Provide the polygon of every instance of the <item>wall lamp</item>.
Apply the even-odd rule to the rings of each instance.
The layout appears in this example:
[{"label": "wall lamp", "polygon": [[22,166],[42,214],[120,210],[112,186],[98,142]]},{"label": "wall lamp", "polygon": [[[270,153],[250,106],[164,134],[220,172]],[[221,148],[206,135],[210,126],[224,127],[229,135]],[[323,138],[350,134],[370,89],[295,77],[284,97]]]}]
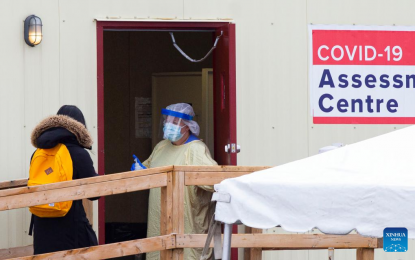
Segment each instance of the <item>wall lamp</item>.
[{"label": "wall lamp", "polygon": [[33,47],[39,44],[42,40],[43,35],[42,34],[42,22],[40,18],[34,15],[30,15],[25,19],[24,24],[24,37],[25,41],[29,46]]}]

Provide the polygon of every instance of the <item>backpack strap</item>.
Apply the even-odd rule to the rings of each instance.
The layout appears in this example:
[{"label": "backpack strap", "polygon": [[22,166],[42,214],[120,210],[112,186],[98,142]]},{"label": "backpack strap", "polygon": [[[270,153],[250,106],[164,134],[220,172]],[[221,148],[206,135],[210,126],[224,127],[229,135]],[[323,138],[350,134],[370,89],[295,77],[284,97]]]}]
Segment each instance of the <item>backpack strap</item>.
[{"label": "backpack strap", "polygon": [[34,216],[32,213],[31,218],[29,230],[29,235],[32,236],[34,224]]}]

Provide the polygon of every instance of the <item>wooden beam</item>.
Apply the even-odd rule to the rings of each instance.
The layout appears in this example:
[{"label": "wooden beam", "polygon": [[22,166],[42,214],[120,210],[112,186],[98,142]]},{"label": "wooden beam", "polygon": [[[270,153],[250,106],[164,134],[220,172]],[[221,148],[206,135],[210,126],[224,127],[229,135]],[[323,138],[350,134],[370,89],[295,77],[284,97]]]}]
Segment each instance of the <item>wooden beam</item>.
[{"label": "wooden beam", "polygon": [[[232,247],[243,248],[270,248],[278,250],[317,249],[327,249],[331,247],[338,249],[373,248],[379,248],[380,244],[377,238],[364,237],[359,235],[335,235],[313,234],[306,234],[302,235],[296,234],[232,234]],[[176,234],[176,244],[177,248],[199,248],[203,247],[207,237],[205,234]],[[210,246],[213,247],[213,242]]]},{"label": "wooden beam", "polygon": [[33,245],[29,245],[29,246],[18,247],[5,249],[0,249],[0,260],[13,258],[26,256],[33,255]]},{"label": "wooden beam", "polygon": [[[173,171],[172,179],[173,183],[173,233],[180,234],[184,234],[184,199],[185,179],[184,180],[185,173],[182,171]],[[172,260],[184,260],[184,252],[182,248],[173,250]]]},{"label": "wooden beam", "polygon": [[[167,183],[166,187],[161,187],[161,202],[160,231],[160,235],[165,235],[173,233],[173,189],[172,172],[167,172]],[[160,252],[160,260],[168,260],[172,259],[173,254],[173,250],[165,250]]]},{"label": "wooden beam", "polygon": [[145,190],[153,188],[166,186],[167,182],[167,177],[166,173],[159,173],[161,174],[156,174],[124,179],[98,183],[88,184],[60,189],[56,189],[33,192],[12,196],[0,197],[0,211],[26,207],[30,206],[46,204],[54,202],[58,202],[110,195],[131,192],[141,190]]},{"label": "wooden beam", "polygon": [[[0,182],[0,197],[28,193],[33,190],[36,191],[47,190],[52,187],[58,188],[62,188],[83,185],[126,178],[136,177],[141,176],[166,172],[176,169],[176,171],[194,172],[233,172],[232,174],[226,177],[236,177],[241,175],[250,173],[270,168],[267,166],[259,166],[255,167],[249,166],[166,166],[164,167],[160,167],[137,171],[117,173],[91,178],[77,180],[37,186],[26,187],[27,185],[27,179],[22,179]],[[18,187],[25,187],[27,188],[21,188],[15,189]],[[1,190],[6,189],[8,190]]]},{"label": "wooden beam", "polygon": [[[203,234],[199,235],[172,234],[155,237],[97,246],[56,252],[34,256],[24,256],[33,252],[32,246],[0,250],[0,259],[4,259],[14,257],[25,260],[44,259],[100,259],[111,258],[157,251],[169,250],[174,249],[172,259],[178,259],[183,258],[183,248],[187,248],[194,247],[199,248],[203,247],[207,235]],[[347,235],[341,236],[318,234],[303,235],[259,234],[238,234],[232,236],[232,247],[277,248],[280,250],[311,249],[325,249],[329,248],[348,249],[357,248],[357,256],[356,260],[374,260],[374,246],[380,247],[375,238],[369,238],[358,235]],[[211,247],[214,246],[212,241]]]},{"label": "wooden beam", "polygon": [[[250,173],[271,168],[268,166],[167,166],[163,167],[160,167],[131,172],[115,173],[97,177],[66,182],[57,183],[30,187],[25,189],[13,189],[11,188],[23,187],[27,187],[27,179],[22,179],[0,182],[0,197],[27,193],[28,191],[33,190],[40,191],[49,189],[50,185],[56,188],[61,188],[82,185],[125,178],[135,177],[171,171],[174,169],[177,171],[192,172],[241,172]],[[6,191],[2,191],[2,189],[9,189]]]},{"label": "wooden beam", "polygon": [[120,173],[111,174],[102,176],[94,177],[62,182],[35,186],[21,188],[17,188],[2,190],[0,190],[0,197],[7,196],[30,193],[37,191],[44,191],[54,189],[60,189],[70,187],[86,185],[96,183],[102,183],[104,182],[118,180],[135,177],[146,176],[155,174],[164,173],[172,170],[173,166],[168,166],[162,167],[155,168],[136,171],[132,171]]},{"label": "wooden beam", "polygon": [[212,185],[217,184],[226,179],[231,178],[239,177],[248,174],[253,173],[251,172],[185,172],[185,184],[186,186],[193,185]]},{"label": "wooden beam", "polygon": [[27,179],[22,179],[7,181],[0,182],[0,190],[5,189],[20,187],[28,186],[27,185],[27,183],[28,179],[26,178]]},{"label": "wooden beam", "polygon": [[[244,251],[244,260],[261,260],[262,258],[262,248],[245,248]],[[248,234],[262,234],[262,229],[250,228],[252,227],[245,226],[245,233]]]},{"label": "wooden beam", "polygon": [[271,166],[227,166],[221,165],[223,166],[174,166],[174,171],[193,172],[252,172],[259,171],[267,169],[272,168]]},{"label": "wooden beam", "polygon": [[174,248],[175,242],[175,235],[166,235],[157,237],[135,240],[98,246],[70,250],[44,254],[33,256],[29,256],[15,259],[27,260],[50,259],[68,259],[73,260],[82,259],[86,260],[93,259],[104,259],[138,254]]},{"label": "wooden beam", "polygon": [[358,248],[356,251],[356,260],[374,260],[374,249],[372,248]]}]

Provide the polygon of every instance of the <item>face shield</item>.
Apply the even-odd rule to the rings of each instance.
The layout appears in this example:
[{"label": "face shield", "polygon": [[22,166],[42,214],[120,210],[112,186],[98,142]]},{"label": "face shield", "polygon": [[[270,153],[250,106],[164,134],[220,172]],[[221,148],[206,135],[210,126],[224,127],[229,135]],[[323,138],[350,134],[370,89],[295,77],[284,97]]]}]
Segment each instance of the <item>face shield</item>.
[{"label": "face shield", "polygon": [[160,126],[162,126],[163,139],[169,140],[173,142],[180,140],[189,128],[185,128],[188,126],[188,122],[192,120],[193,116],[183,113],[167,109],[162,109],[162,114]]},{"label": "face shield", "polygon": [[[168,106],[161,111],[162,115],[160,122],[159,133],[159,138],[165,139],[176,142],[172,140],[179,140],[188,129],[194,136],[199,136],[200,128],[197,122],[193,120],[195,113],[192,106],[186,103],[176,103]],[[187,126],[188,128],[184,127]]]}]

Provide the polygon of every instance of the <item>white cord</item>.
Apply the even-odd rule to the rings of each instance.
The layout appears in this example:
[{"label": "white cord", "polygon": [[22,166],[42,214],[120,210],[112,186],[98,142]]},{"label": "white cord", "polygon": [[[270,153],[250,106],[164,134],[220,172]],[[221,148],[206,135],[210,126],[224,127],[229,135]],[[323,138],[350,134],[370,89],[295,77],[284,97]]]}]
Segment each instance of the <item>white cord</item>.
[{"label": "white cord", "polygon": [[218,36],[216,38],[215,42],[213,46],[210,50],[203,58],[198,60],[190,58],[176,43],[175,40],[173,33],[174,32],[169,32],[172,38],[173,44],[176,49],[187,59],[192,62],[201,62],[207,58],[216,47],[217,44],[220,38],[223,34],[223,31],[220,32],[222,33]]}]

